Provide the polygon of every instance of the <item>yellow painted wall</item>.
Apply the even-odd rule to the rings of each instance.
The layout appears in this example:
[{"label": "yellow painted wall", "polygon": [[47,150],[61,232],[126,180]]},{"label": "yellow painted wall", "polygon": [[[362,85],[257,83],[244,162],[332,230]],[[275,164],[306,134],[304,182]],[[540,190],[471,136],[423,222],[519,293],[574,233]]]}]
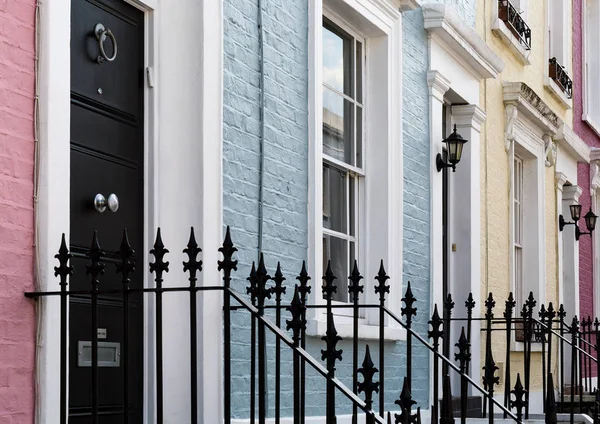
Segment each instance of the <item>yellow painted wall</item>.
[{"label": "yellow painted wall", "polygon": [[[487,115],[481,138],[481,225],[482,297],[480,305],[483,313],[483,303],[489,292],[493,292],[496,303],[495,317],[501,317],[504,309],[504,302],[511,290],[510,266],[509,257],[511,253],[509,228],[510,188],[508,155],[505,150],[504,113],[502,82],[524,82],[567,124],[572,127],[572,112],[564,107],[544,86],[547,65],[546,44],[545,40],[547,24],[546,2],[542,0],[529,1],[526,21],[532,31],[532,50],[529,58],[531,65],[522,66],[514,54],[491,29],[493,7],[497,6],[497,1],[478,1],[477,20],[477,32],[505,63],[505,68],[497,80],[489,79],[482,83],[480,102]],[[545,186],[546,272],[546,303],[552,300],[556,306],[558,297],[557,286],[557,229],[555,168],[546,168]],[[493,348],[495,362],[505,362],[506,339],[495,332]],[[541,390],[541,354],[534,354],[532,369],[532,390]],[[522,373],[522,354],[513,353],[511,357],[512,385],[517,371]],[[505,390],[503,385],[496,390]],[[482,353],[482,362],[485,357]]]}]

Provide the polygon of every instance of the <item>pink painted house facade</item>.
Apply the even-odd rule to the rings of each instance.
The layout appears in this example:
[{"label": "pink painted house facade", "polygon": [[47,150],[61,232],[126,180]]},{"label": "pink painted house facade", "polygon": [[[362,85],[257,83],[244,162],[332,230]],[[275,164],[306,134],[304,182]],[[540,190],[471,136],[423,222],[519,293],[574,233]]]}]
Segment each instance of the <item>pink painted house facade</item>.
[{"label": "pink painted house facade", "polygon": [[[598,106],[598,83],[599,77],[597,35],[600,18],[600,9],[596,3],[588,0],[573,0],[573,130],[590,148],[590,163],[578,163],[578,186],[583,190],[579,200],[582,206],[582,214],[591,208],[597,215],[600,208],[600,200],[598,168],[600,156],[600,110]],[[591,237],[581,237],[579,244],[580,318],[599,316],[600,308],[600,238],[595,234]],[[586,42],[595,38],[595,42]]]},{"label": "pink painted house facade", "polygon": [[35,313],[34,303],[23,296],[23,292],[34,289],[34,116],[35,70],[35,0],[13,0],[0,2],[0,164],[0,358],[0,422],[8,424],[32,423],[34,419]]}]

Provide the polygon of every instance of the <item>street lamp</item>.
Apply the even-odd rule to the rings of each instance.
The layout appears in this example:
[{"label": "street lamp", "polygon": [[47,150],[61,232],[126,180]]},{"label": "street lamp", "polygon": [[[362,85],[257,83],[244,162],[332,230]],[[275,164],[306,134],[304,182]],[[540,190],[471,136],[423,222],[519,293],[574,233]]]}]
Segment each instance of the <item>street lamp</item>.
[{"label": "street lamp", "polygon": [[441,153],[438,153],[436,159],[436,165],[438,172],[442,170],[440,169],[451,167],[454,173],[456,165],[461,159],[464,144],[468,142],[468,140],[464,139],[461,135],[457,133],[456,123],[454,127],[453,133],[444,140],[443,141],[447,146],[448,157],[446,163],[443,159]]},{"label": "street lamp", "polygon": [[559,217],[559,229],[561,232],[566,225],[575,225],[575,237],[578,241],[581,235],[591,235],[595,229],[596,223],[598,217],[590,210],[585,214],[584,219],[586,224],[587,232],[582,232],[579,227],[578,222],[581,217],[581,205],[575,204],[577,205],[570,205],[569,207],[571,215],[573,222],[566,222],[562,214]]}]

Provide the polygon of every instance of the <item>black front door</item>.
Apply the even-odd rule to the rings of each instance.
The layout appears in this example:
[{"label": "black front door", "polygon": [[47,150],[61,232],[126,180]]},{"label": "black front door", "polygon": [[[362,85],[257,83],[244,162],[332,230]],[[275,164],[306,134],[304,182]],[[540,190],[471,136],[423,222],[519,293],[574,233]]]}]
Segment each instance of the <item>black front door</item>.
[{"label": "black front door", "polygon": [[[107,269],[100,277],[99,290],[122,288],[121,277],[116,272],[115,255],[119,248],[123,229],[127,229],[131,245],[137,256],[137,271],[130,282],[132,287],[142,287],[143,212],[143,88],[144,16],[142,12],[121,0],[72,0],[71,33],[71,145],[70,242],[73,255],[74,274],[71,283],[71,290],[90,290],[90,277],[86,274],[87,252],[91,244],[93,232],[97,231],[100,245],[105,254],[102,259]],[[122,295],[103,295],[98,297],[97,328],[92,329],[92,312],[90,296],[72,296],[70,300],[69,397],[69,423],[91,423],[94,392],[92,388],[91,341],[94,330],[98,335],[98,382],[97,387],[98,423],[124,423],[125,410],[131,423],[142,423],[143,375],[143,303],[140,295],[132,295],[128,310],[130,318],[128,349],[124,342],[124,304]],[[118,209],[114,211],[107,207],[101,214],[94,206],[94,199],[98,193],[108,199],[112,193],[118,200]],[[124,404],[125,367],[128,371],[128,405]],[[97,29],[101,34],[103,53],[96,33]]]}]

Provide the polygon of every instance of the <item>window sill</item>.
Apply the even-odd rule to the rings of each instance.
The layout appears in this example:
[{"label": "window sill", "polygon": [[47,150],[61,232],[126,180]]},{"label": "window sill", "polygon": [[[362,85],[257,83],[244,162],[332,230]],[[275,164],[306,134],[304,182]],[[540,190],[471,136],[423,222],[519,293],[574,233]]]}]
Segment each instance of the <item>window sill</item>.
[{"label": "window sill", "polygon": [[[334,317],[335,325],[338,335],[344,339],[353,339],[353,327],[352,320],[347,317],[338,317]],[[327,326],[326,318],[313,318],[308,320],[307,325],[307,335],[312,336],[323,336],[326,334]],[[379,340],[379,326],[365,323],[359,323],[358,328],[358,338],[361,340]],[[406,329],[399,327],[395,327],[385,326],[384,341],[393,342],[406,340]]]},{"label": "window sill", "polygon": [[585,121],[596,134],[596,135],[600,136],[600,125],[598,125],[596,121],[594,121],[590,115],[584,113],[582,116],[582,120]]},{"label": "window sill", "polygon": [[525,66],[530,65],[529,57],[530,51],[526,50],[520,43],[518,39],[513,35],[504,22],[497,17],[492,24],[492,30],[495,35],[497,35],[510,50],[520,63]]},{"label": "window sill", "polygon": [[566,95],[554,81],[551,77],[546,76],[544,85],[547,90],[556,98],[561,102],[562,106],[568,109],[572,109],[572,99],[569,99]]}]

